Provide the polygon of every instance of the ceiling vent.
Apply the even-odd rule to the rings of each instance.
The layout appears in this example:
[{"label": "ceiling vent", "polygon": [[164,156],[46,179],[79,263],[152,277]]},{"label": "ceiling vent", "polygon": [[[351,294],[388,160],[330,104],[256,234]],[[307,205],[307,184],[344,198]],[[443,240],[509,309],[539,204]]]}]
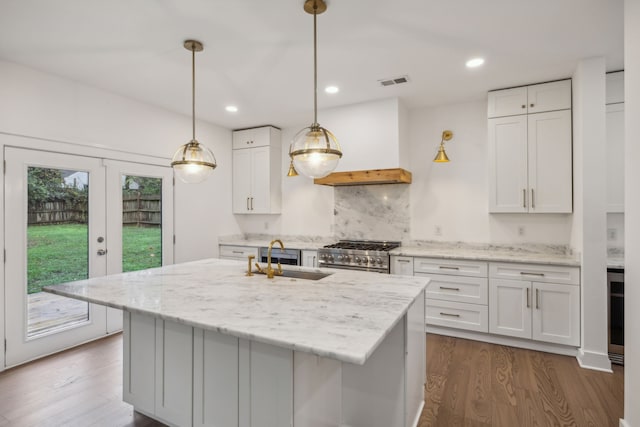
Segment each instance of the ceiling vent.
[{"label": "ceiling vent", "polygon": [[381,86],[389,86],[406,83],[409,82],[409,77],[406,75],[393,78],[391,78],[378,80]]}]

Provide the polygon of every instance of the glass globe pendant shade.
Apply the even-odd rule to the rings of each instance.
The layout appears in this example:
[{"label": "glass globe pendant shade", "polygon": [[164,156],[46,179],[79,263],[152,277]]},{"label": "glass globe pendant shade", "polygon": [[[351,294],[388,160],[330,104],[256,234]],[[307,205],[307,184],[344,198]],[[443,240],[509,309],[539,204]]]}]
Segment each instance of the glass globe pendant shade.
[{"label": "glass globe pendant shade", "polygon": [[181,146],[174,154],[171,165],[173,167],[177,177],[184,183],[198,183],[205,180],[217,166],[215,157],[211,151],[206,147],[200,144],[195,139]]},{"label": "glass globe pendant shade", "polygon": [[311,178],[321,178],[330,174],[336,167],[342,155],[339,143],[333,134],[328,130],[316,124],[303,129],[295,135],[290,146],[290,155],[295,169],[298,173]]}]

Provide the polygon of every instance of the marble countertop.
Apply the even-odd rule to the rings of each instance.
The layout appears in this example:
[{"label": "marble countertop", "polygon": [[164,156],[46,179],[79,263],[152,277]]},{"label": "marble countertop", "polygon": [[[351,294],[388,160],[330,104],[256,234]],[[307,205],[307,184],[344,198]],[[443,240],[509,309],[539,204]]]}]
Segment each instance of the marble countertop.
[{"label": "marble countertop", "polygon": [[418,246],[404,245],[391,251],[391,255],[451,259],[525,263],[549,265],[574,266],[580,266],[580,261],[576,256],[572,256],[552,248],[546,251],[540,250],[530,250],[525,246],[504,247],[506,246],[494,247],[490,246],[484,247],[475,247],[471,245],[444,245],[422,246]]},{"label": "marble countertop", "polygon": [[[357,364],[363,364],[407,311],[429,282],[426,278],[397,276],[341,270],[330,270],[333,274],[317,281],[277,277],[271,280],[262,275],[245,276],[246,262],[212,259],[208,259],[146,270],[107,276],[47,287],[46,291],[60,295],[160,318],[235,336]],[[286,267],[290,269],[329,272],[325,270],[296,267]]]}]

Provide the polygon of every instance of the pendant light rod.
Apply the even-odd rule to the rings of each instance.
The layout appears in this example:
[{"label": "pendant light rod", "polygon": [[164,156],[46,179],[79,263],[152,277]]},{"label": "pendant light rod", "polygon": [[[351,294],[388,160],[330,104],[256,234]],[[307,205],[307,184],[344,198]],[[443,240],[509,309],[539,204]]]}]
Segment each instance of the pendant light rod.
[{"label": "pendant light rod", "polygon": [[317,126],[318,123],[317,118],[317,5],[314,0],[314,5],[313,7],[314,11],[313,15],[314,27],[314,121],[313,125]]},{"label": "pendant light rod", "polygon": [[192,49],[192,140],[196,141],[195,134],[195,49]]}]

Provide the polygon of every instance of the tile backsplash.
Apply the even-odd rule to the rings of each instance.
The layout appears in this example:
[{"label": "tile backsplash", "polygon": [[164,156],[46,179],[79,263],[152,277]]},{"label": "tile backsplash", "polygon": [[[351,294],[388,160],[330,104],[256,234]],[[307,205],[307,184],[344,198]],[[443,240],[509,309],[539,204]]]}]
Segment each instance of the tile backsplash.
[{"label": "tile backsplash", "polygon": [[334,192],[335,205],[334,216],[334,227],[335,237],[339,239],[408,240],[410,236],[410,186],[401,184],[395,185],[368,185],[335,187]]}]

